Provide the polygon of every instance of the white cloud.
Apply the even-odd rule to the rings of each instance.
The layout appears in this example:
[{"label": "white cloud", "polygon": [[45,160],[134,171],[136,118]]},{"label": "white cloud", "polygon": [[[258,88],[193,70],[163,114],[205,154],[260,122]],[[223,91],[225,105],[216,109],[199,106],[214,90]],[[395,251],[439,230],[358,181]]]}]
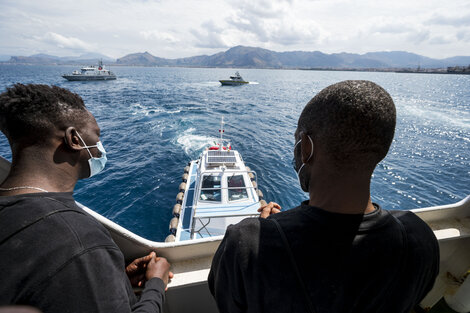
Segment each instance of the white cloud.
[{"label": "white cloud", "polygon": [[211,21],[207,21],[209,22],[204,22],[201,26],[203,30],[191,29],[190,32],[194,36],[195,40],[195,46],[201,48],[220,49],[229,47],[228,43],[221,34],[223,29]]},{"label": "white cloud", "polygon": [[444,45],[451,44],[455,39],[452,37],[454,36],[438,36],[430,38],[429,43],[435,45]]},{"label": "white cloud", "polygon": [[439,14],[434,14],[427,22],[428,24],[443,25],[447,25],[456,27],[469,26],[470,26],[470,14],[454,16],[451,16]]},{"label": "white cloud", "polygon": [[167,32],[163,32],[158,30],[149,30],[145,31],[140,31],[139,33],[144,39],[149,40],[154,40],[168,43],[173,44],[179,42],[180,40],[173,35]]},{"label": "white cloud", "polygon": [[216,53],[235,45],[257,46],[278,51],[301,50],[309,51],[318,50],[328,53],[342,52],[361,53],[370,51],[403,50],[439,58],[457,55],[468,55],[470,50],[470,6],[467,0],[454,0],[443,4],[441,0],[398,0],[385,2],[370,0],[280,0],[276,1],[266,0],[176,0],[143,1],[121,0],[49,0],[44,2],[27,0],[0,0],[0,54],[26,55],[41,52],[58,55],[80,54],[84,51],[93,51],[116,57],[139,51],[148,51],[156,56],[173,58]]},{"label": "white cloud", "polygon": [[233,4],[235,10],[228,22],[236,30],[253,39],[253,42],[260,41],[267,44],[287,46],[300,43],[315,43],[319,41],[321,37],[321,27],[312,20],[303,20],[296,18],[295,6],[293,1],[270,1],[260,0],[256,1],[252,0],[239,1]]},{"label": "white cloud", "polygon": [[52,32],[48,32],[42,37],[37,37],[38,40],[55,45],[60,48],[64,48],[69,49],[81,51],[93,51],[96,47],[92,44],[86,42],[74,37],[68,37]]},{"label": "white cloud", "polygon": [[293,2],[280,0],[276,1],[262,0],[240,0],[235,2],[230,2],[234,9],[243,15],[254,16],[261,18],[272,18],[276,19],[286,13],[286,11],[291,10]]},{"label": "white cloud", "polygon": [[465,31],[460,31],[456,33],[457,38],[459,41],[470,42],[470,32],[467,30],[463,30]]},{"label": "white cloud", "polygon": [[411,27],[403,23],[385,23],[387,24],[380,25],[376,25],[372,27],[372,32],[380,33],[385,34],[399,34],[406,33],[412,31]]},{"label": "white cloud", "polygon": [[420,44],[430,39],[430,31],[426,29],[422,30],[418,30],[411,33],[407,36],[407,39],[414,44]]}]

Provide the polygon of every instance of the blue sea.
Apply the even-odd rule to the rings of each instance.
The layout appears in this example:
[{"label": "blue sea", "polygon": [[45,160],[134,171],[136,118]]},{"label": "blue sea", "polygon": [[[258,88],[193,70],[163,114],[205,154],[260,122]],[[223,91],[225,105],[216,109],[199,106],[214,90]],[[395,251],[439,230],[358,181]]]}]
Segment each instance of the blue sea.
[{"label": "blue sea", "polygon": [[[60,75],[79,68],[68,66],[24,66],[0,65],[0,91],[15,83],[31,83],[52,84],[69,89],[81,96],[101,127],[102,141],[108,153],[108,162],[104,171],[95,177],[80,181],[74,191],[77,200],[132,231],[150,240],[163,241],[168,233],[168,226],[184,167],[217,138],[221,116],[226,120],[225,135],[242,155],[247,165],[257,172],[259,185],[268,201],[278,202],[285,210],[294,207],[308,197],[300,188],[291,163],[297,119],[305,104],[324,87],[346,79],[361,79],[375,81],[390,93],[397,107],[397,127],[394,141],[387,157],[378,165],[373,176],[371,189],[373,201],[388,209],[411,209],[453,203],[470,194],[470,75],[458,75],[280,70],[240,69],[242,76],[253,83],[239,87],[220,86],[218,80],[227,78],[237,69],[112,67],[118,77],[116,81],[94,82],[68,82]],[[11,153],[6,138],[0,133],[0,154],[11,161]]]}]

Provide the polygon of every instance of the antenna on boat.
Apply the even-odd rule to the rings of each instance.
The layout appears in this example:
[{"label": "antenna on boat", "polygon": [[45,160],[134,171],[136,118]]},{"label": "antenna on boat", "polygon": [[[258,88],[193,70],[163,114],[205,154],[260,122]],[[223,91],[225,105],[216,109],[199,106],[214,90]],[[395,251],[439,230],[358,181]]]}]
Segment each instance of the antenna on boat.
[{"label": "antenna on boat", "polygon": [[222,126],[226,123],[224,123],[224,119],[222,115],[221,121],[221,125],[219,130],[220,136],[220,141],[219,145],[220,145],[219,151],[221,151],[223,148],[223,140],[224,126]]}]

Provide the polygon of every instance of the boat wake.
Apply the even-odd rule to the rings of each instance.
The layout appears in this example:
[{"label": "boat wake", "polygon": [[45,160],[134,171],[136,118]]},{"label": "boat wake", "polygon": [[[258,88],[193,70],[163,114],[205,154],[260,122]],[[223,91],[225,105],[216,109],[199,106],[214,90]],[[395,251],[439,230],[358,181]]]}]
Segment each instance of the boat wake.
[{"label": "boat wake", "polygon": [[147,107],[139,103],[135,103],[131,105],[132,112],[130,113],[133,115],[142,115],[147,116],[160,113],[165,114],[176,114],[181,112],[181,109],[167,110],[163,108],[153,107]]},{"label": "boat wake", "polygon": [[183,149],[185,153],[189,156],[193,158],[196,156],[200,155],[203,150],[208,146],[212,145],[219,138],[213,137],[194,134],[195,128],[189,128],[182,133],[177,137],[176,141]]}]

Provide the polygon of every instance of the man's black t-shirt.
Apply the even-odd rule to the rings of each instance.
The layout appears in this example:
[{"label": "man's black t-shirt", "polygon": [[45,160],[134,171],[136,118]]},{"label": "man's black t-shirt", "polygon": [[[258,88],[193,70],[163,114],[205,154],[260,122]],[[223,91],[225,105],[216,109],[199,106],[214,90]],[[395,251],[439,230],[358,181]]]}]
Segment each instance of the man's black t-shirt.
[{"label": "man's black t-shirt", "polygon": [[146,282],[145,288],[138,302],[125,272],[124,257],[105,228],[76,205],[71,193],[34,193],[0,198],[0,305],[13,304],[21,304],[34,306],[45,312],[114,312],[161,312],[164,294],[164,283],[160,278],[154,278]]},{"label": "man's black t-shirt", "polygon": [[408,211],[386,211],[377,206],[375,211],[367,214],[341,214],[328,212],[308,205],[305,201],[301,206],[284,212],[272,215],[268,219],[254,218],[245,220],[228,228],[223,241],[214,257],[208,283],[221,312],[307,312],[307,302],[297,280],[288,255],[275,224],[269,219],[276,219],[285,233],[313,306],[316,313],[369,313],[392,313],[409,312],[431,289],[438,273],[439,261],[438,243],[431,229],[413,213]]}]

